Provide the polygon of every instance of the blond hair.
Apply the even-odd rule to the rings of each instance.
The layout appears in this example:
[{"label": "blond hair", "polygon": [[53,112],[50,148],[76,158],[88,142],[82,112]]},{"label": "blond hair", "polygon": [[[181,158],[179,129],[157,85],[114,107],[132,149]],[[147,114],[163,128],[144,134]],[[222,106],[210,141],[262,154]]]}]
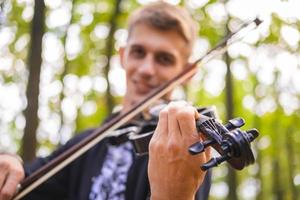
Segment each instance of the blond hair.
[{"label": "blond hair", "polygon": [[190,55],[193,47],[193,45],[197,35],[198,25],[191,17],[189,13],[184,8],[160,1],[161,2],[152,3],[138,9],[133,12],[130,16],[128,22],[128,38],[130,38],[130,35],[135,26],[140,23],[146,24],[159,30],[164,31],[175,31],[183,38],[187,45],[187,54]]}]

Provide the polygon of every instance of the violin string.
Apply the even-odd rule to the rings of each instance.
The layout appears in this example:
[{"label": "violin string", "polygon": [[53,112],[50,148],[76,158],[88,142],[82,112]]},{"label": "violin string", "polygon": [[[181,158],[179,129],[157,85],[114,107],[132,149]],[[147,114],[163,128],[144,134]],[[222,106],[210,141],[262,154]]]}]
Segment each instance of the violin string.
[{"label": "violin string", "polygon": [[215,122],[215,124],[217,128],[219,134],[222,135],[222,131],[219,123],[217,122]]},{"label": "violin string", "polygon": [[212,119],[211,123],[213,124],[214,128],[214,129],[216,133],[217,134],[221,136],[221,133],[219,124],[217,123],[215,119]]},{"label": "violin string", "polygon": [[215,119],[212,119],[212,121],[214,128],[216,131],[217,132],[219,133],[219,130],[217,125]]},{"label": "violin string", "polygon": [[214,132],[216,132],[215,129],[214,124],[213,126],[214,122],[213,124],[212,119],[208,119],[210,120],[206,120],[205,123],[206,127],[210,130]]},{"label": "violin string", "polygon": [[211,120],[210,118],[209,123],[210,125],[212,130],[216,131],[216,129],[215,125],[212,118]]},{"label": "violin string", "polygon": [[211,129],[210,125],[207,121],[209,120],[206,120],[203,124],[206,128]]}]

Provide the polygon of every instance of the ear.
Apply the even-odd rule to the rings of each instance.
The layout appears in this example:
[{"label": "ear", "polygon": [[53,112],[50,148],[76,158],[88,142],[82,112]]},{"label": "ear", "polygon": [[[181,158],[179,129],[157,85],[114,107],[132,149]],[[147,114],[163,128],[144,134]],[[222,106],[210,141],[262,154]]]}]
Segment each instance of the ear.
[{"label": "ear", "polygon": [[125,47],[120,47],[119,50],[120,62],[123,69],[125,65],[124,66],[125,62],[124,64],[125,60]]}]

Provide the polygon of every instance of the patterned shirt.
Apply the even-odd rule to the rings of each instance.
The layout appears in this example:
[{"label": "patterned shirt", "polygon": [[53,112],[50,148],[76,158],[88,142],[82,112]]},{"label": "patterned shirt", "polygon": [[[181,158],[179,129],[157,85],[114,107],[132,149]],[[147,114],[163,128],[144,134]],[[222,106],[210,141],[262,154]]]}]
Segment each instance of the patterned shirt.
[{"label": "patterned shirt", "polygon": [[133,161],[133,145],[129,142],[127,142],[119,145],[113,145],[109,144],[107,153],[100,174],[92,179],[93,183],[89,197],[90,200],[125,200],[125,193],[128,171]]}]

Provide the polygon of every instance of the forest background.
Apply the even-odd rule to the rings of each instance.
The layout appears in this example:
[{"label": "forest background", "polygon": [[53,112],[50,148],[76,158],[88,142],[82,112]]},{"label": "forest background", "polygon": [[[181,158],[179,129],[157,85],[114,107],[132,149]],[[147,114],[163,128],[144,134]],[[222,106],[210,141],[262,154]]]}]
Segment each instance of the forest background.
[{"label": "forest background", "polygon": [[[129,14],[138,6],[151,2],[147,0],[18,0],[0,0],[0,150],[18,152],[26,161],[38,156],[48,155],[55,147],[64,143],[75,134],[89,127],[95,127],[120,104],[125,90],[125,76],[117,55],[118,48],[127,40],[126,21]],[[202,56],[228,33],[237,29],[239,24],[253,19],[258,16],[264,21],[257,30],[253,31],[242,40],[230,46],[225,54],[212,60],[201,67],[190,85],[176,90],[175,96],[183,97],[199,106],[215,105],[223,121],[239,116],[247,120],[244,129],[256,127],[261,134],[253,146],[257,163],[241,171],[234,171],[225,164],[213,170],[213,183],[209,199],[260,199],[286,199],[291,200],[300,199],[300,156],[300,115],[300,56],[299,51],[300,29],[300,1],[294,0],[174,0],[168,2],[186,7],[200,25],[199,36],[195,45],[195,58]]]}]

